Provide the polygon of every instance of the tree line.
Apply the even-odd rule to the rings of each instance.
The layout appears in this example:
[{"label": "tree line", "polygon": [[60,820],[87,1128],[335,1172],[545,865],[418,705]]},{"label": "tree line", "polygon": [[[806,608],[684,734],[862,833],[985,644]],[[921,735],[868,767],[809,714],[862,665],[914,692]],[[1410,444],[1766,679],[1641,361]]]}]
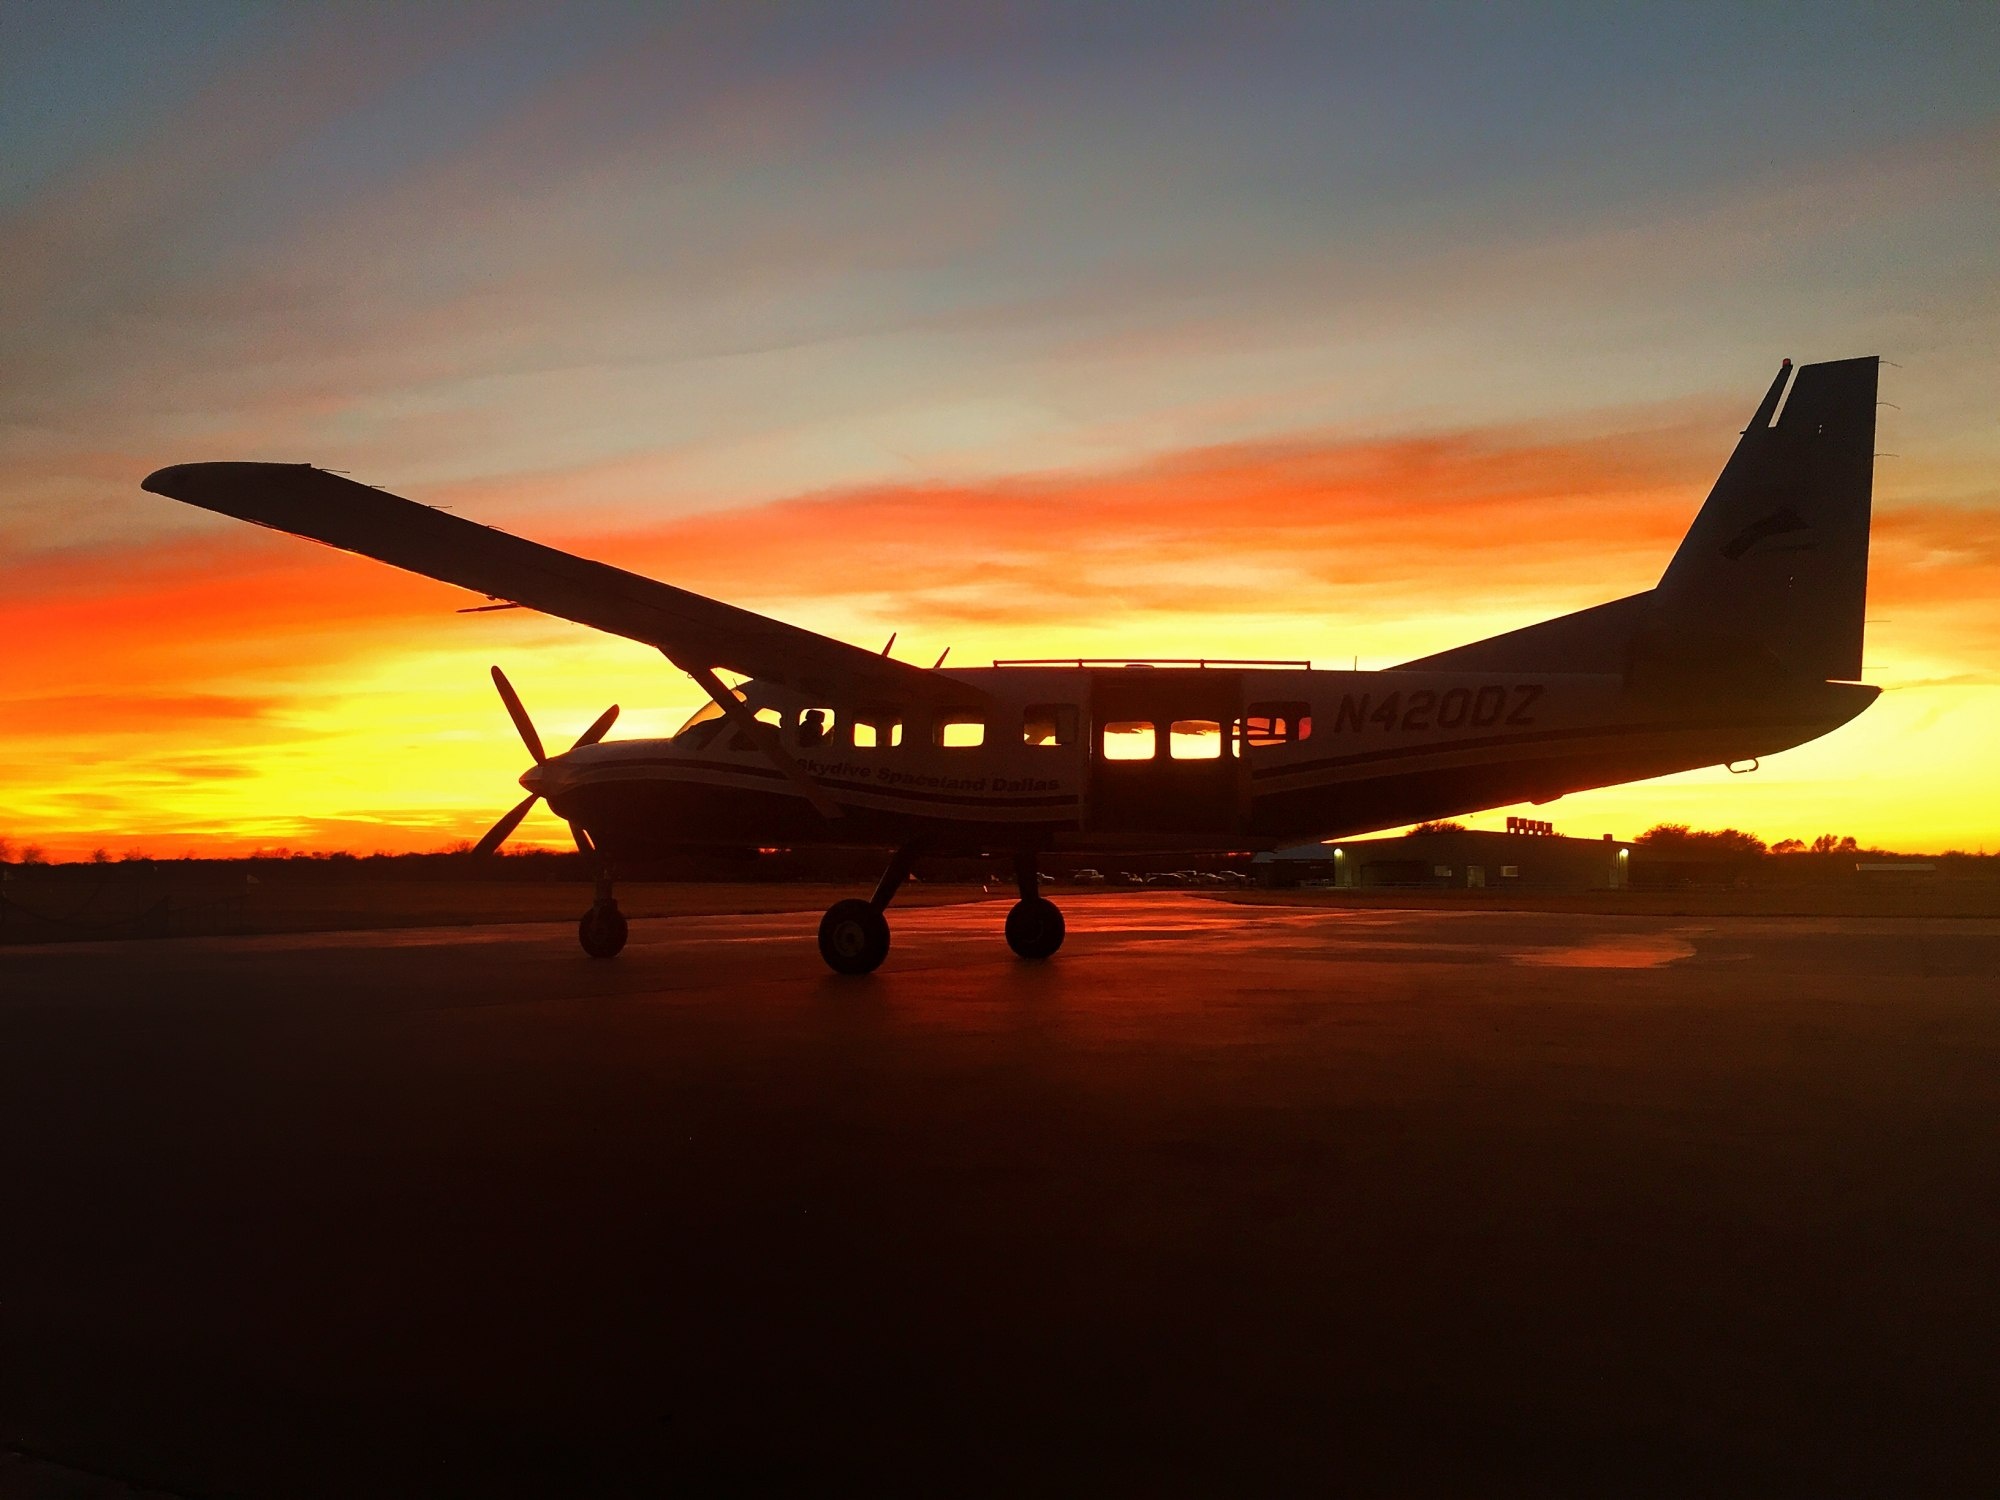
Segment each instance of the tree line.
[{"label": "tree line", "polygon": [[1769,854],[1783,856],[1804,854],[1825,856],[1886,853],[1878,849],[1863,849],[1854,836],[1822,833],[1809,842],[1790,837],[1769,845],[1756,835],[1731,828],[1701,831],[1680,823],[1660,823],[1640,834],[1634,842],[1664,852],[1699,854],[1721,857],[1756,858]]}]

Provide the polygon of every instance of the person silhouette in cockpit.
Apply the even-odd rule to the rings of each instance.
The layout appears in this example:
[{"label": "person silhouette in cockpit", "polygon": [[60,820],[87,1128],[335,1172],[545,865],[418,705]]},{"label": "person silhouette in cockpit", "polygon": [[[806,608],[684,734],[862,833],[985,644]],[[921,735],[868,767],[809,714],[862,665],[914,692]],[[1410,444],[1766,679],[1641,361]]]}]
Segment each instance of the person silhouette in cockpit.
[{"label": "person silhouette in cockpit", "polygon": [[822,709],[815,708],[806,710],[802,718],[799,734],[799,741],[802,746],[814,746],[822,742],[826,734],[826,714]]}]

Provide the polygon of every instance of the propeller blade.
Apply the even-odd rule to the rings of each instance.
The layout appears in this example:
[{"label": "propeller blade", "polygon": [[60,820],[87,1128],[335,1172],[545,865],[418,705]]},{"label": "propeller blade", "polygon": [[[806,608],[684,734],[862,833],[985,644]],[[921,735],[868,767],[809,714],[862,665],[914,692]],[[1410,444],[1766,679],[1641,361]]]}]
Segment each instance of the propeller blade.
[{"label": "propeller blade", "polygon": [[571,747],[572,750],[581,748],[598,743],[610,729],[619,715],[619,705],[613,704],[579,736]]},{"label": "propeller blade", "polygon": [[496,688],[526,747],[537,765],[543,764],[547,758],[540,738],[521,701],[501,669],[496,665],[491,668],[491,674]]},{"label": "propeller blade", "polygon": [[596,852],[594,845],[588,834],[579,823],[572,822],[568,825],[579,852],[584,854],[594,856]]},{"label": "propeller blade", "polygon": [[474,858],[482,858],[491,854],[509,837],[539,798],[539,794],[532,794],[508,811],[492,826],[471,851]]}]

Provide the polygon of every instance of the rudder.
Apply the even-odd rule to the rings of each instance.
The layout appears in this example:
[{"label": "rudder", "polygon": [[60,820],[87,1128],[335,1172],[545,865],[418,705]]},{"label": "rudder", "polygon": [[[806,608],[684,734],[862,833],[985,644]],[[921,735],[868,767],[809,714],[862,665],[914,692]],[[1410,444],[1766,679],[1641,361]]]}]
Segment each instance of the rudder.
[{"label": "rudder", "polygon": [[1781,370],[1655,590],[1657,639],[1703,644],[1709,651],[1772,664],[1793,679],[1856,681],[1861,675],[1879,359],[1872,356]]}]

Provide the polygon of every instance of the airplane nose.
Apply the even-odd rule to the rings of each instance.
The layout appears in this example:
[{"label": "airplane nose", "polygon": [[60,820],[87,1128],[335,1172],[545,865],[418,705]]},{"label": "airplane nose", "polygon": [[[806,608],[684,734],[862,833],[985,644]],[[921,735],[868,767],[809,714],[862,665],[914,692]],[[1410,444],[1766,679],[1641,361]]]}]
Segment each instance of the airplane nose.
[{"label": "airplane nose", "polygon": [[518,779],[520,785],[532,794],[545,795],[546,787],[545,766],[537,765],[529,768]]}]

